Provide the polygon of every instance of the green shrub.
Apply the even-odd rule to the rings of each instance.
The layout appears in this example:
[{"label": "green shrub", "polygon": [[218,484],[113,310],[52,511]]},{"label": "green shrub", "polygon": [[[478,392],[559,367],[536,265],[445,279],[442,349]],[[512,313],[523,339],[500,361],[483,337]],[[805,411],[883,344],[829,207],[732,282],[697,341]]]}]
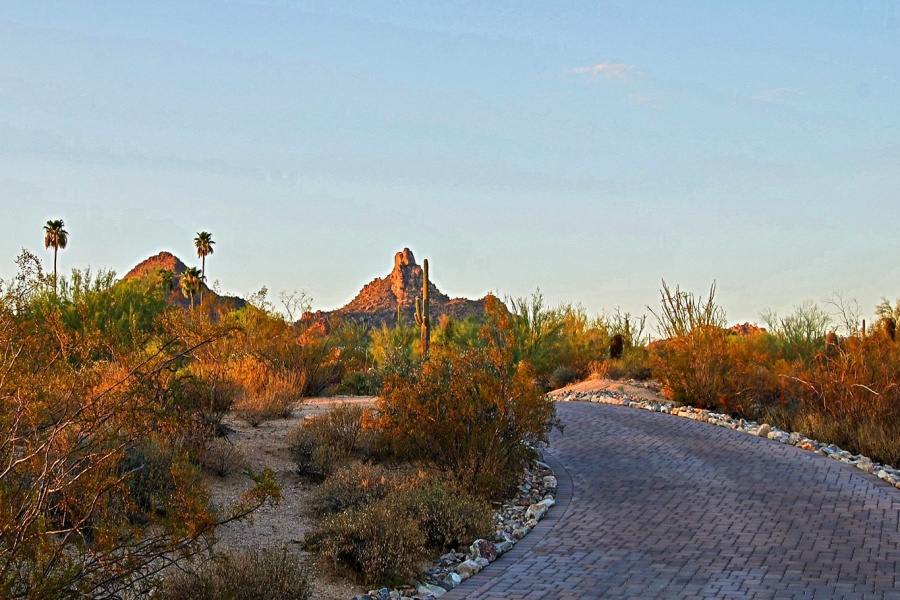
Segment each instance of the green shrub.
[{"label": "green shrub", "polygon": [[379,404],[379,428],[398,457],[426,461],[442,471],[464,489],[488,498],[503,498],[515,484],[525,462],[533,456],[532,445],[546,443],[551,428],[555,423],[555,405],[534,386],[534,372],[526,361],[515,364],[506,348],[494,347],[459,349],[451,347],[436,348],[429,359],[409,375],[396,374],[386,378]]},{"label": "green shrub", "polygon": [[807,302],[795,308],[792,313],[782,318],[773,311],[769,310],[763,311],[761,316],[766,325],[771,336],[770,341],[778,355],[790,360],[794,359],[809,360],[825,348],[825,335],[833,325],[831,317],[813,302]]},{"label": "green shrub", "polygon": [[239,555],[227,554],[219,557],[196,572],[179,573],[163,580],[155,597],[167,600],[309,600],[312,596],[312,587],[309,581],[309,574],[297,555],[284,548],[271,548]]},{"label": "green shrub", "polygon": [[560,365],[554,370],[549,379],[548,383],[551,389],[557,389],[565,387],[576,381],[578,377],[577,372],[572,367],[565,365]]},{"label": "green shrub", "polygon": [[349,509],[357,510],[384,498],[392,488],[398,486],[397,478],[378,465],[369,465],[358,462],[353,462],[330,475],[315,491],[311,505],[316,514],[335,514]]},{"label": "green shrub", "polygon": [[386,498],[358,511],[347,511],[324,519],[318,529],[307,536],[305,542],[308,549],[318,552],[322,562],[339,573],[347,575],[359,583],[375,585],[390,585],[404,583],[418,575],[420,562],[426,557],[425,536],[414,519],[407,514],[404,505],[391,498]]},{"label": "green shrub", "polygon": [[604,377],[615,380],[627,380],[632,379],[643,381],[652,378],[652,372],[650,368],[650,356],[647,350],[641,347],[634,347],[626,350],[622,358],[614,360],[603,361],[602,372]]},{"label": "green shrub", "polygon": [[361,372],[351,372],[344,376],[340,384],[334,390],[334,395],[376,396],[379,393],[381,385],[380,379],[375,373]]}]

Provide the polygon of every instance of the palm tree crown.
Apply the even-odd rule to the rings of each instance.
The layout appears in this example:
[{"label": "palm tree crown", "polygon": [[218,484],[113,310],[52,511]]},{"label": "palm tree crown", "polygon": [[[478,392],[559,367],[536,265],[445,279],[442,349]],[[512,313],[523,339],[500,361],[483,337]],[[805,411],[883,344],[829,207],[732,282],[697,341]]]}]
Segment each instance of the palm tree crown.
[{"label": "palm tree crown", "polygon": [[182,293],[190,298],[191,304],[191,308],[193,311],[193,299],[194,295],[201,287],[203,276],[200,270],[195,267],[188,268],[182,273],[180,283]]},{"label": "palm tree crown", "polygon": [[68,233],[64,228],[64,221],[60,219],[58,220],[48,220],[44,227],[45,235],[44,243],[46,248],[54,248],[54,276],[53,280],[54,292],[56,292],[57,284],[57,259],[58,249],[66,249],[68,238]]},{"label": "palm tree crown", "polygon": [[[212,246],[216,243],[212,239],[211,233],[204,231],[198,232],[194,242],[197,252],[198,257],[200,257],[202,261],[202,268],[201,272],[204,280],[205,280],[205,259],[207,255],[213,254],[213,250]],[[202,302],[202,288],[201,290],[201,304]]]},{"label": "palm tree crown", "polygon": [[203,231],[204,232],[198,232],[194,242],[197,252],[198,257],[200,257],[202,261],[202,273],[205,277],[205,257],[214,253],[212,246],[216,243],[212,239],[211,233]]}]

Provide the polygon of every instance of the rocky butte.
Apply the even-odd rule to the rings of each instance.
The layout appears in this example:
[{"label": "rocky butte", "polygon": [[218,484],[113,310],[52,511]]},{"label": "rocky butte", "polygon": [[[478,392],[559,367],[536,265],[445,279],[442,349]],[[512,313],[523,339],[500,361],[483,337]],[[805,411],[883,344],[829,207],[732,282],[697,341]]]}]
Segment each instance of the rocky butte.
[{"label": "rocky butte", "polygon": [[[407,247],[395,254],[393,270],[385,278],[376,278],[366,285],[362,289],[352,301],[342,308],[326,313],[319,311],[304,318],[319,319],[333,314],[373,327],[379,327],[383,324],[393,325],[397,323],[399,309],[401,319],[406,326],[414,326],[415,300],[422,295],[423,269],[417,264],[413,254]],[[447,315],[456,320],[463,320],[471,316],[480,317],[484,315],[484,299],[474,300],[463,298],[451,298],[441,292],[430,280],[429,287],[430,315],[432,326],[437,326],[442,315]]]},{"label": "rocky butte", "polygon": [[[161,270],[168,271],[173,274],[171,291],[168,299],[169,303],[181,306],[189,306],[189,299],[182,294],[180,283],[182,275],[187,268],[186,264],[173,254],[164,251],[141,262],[128,272],[122,279],[144,278],[155,274]],[[208,287],[205,283],[201,283],[204,299],[208,299],[218,312],[241,308],[246,305],[246,301],[236,296],[219,295]]]}]

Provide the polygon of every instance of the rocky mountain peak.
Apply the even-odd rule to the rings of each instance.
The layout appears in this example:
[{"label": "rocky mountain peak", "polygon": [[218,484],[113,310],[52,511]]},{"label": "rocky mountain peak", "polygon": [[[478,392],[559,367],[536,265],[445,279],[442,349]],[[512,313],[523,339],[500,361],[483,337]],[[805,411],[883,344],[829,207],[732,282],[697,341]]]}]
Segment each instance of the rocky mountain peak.
[{"label": "rocky mountain peak", "polygon": [[[396,323],[399,308],[402,316],[409,324],[413,318],[415,299],[422,296],[422,290],[424,273],[409,247],[395,254],[393,268],[385,278],[376,278],[365,286],[350,303],[336,312],[367,324]],[[479,315],[483,313],[483,302],[463,299],[451,299],[440,291],[432,281],[429,281],[429,296],[432,313],[432,318],[435,322],[440,314],[449,314],[457,318],[464,318],[471,314]]]},{"label": "rocky mountain peak", "polygon": [[405,267],[413,266],[412,267],[417,266],[413,253],[409,248],[405,248],[401,251],[396,253],[394,259],[394,267],[393,272],[397,272]]},{"label": "rocky mountain peak", "polygon": [[152,256],[138,264],[125,275],[124,279],[137,278],[141,278],[155,273],[159,270],[167,270],[179,277],[188,267],[177,257],[171,253],[166,251],[161,251],[158,255]]}]

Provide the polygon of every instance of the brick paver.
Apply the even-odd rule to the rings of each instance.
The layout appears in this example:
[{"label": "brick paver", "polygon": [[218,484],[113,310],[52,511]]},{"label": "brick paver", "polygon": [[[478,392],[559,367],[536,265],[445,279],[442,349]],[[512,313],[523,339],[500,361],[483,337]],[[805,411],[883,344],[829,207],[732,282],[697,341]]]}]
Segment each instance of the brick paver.
[{"label": "brick paver", "polygon": [[446,600],[472,599],[691,598],[900,598],[900,490],[850,466],[776,442],[682,418],[617,406],[572,402],[557,405],[566,432],[554,435],[546,454],[559,479],[558,503],[528,537],[481,573],[444,596]]}]

